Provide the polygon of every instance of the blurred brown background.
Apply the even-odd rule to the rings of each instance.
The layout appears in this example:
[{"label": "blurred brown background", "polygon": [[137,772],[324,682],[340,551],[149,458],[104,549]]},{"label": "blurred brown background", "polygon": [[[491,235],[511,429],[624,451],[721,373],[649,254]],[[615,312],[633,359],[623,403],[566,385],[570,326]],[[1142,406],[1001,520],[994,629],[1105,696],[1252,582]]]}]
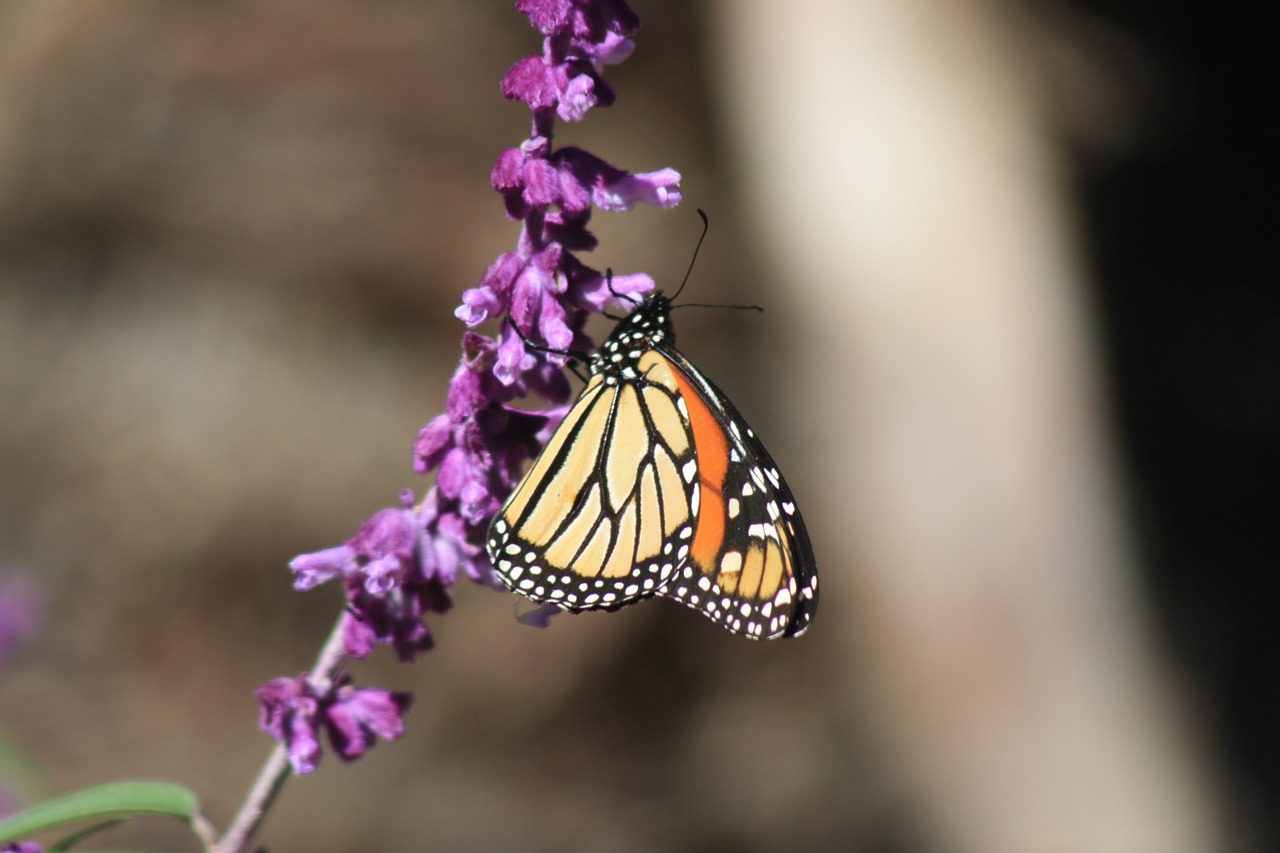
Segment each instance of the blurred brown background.
[{"label": "blurred brown background", "polygon": [[[677,281],[699,232],[693,206],[708,210],[713,227],[687,292],[697,301],[764,302],[765,316],[695,310],[679,316],[682,346],[766,436],[805,510],[823,574],[823,605],[814,630],[800,641],[750,644],[667,602],[557,621],[548,632],[518,626],[511,597],[459,583],[455,611],[432,622],[440,647],[409,668],[381,653],[354,668],[359,682],[414,691],[407,736],[346,768],[329,754],[316,775],[290,782],[261,839],[273,850],[808,850],[1167,853],[1268,848],[1277,842],[1273,706],[1259,704],[1266,599],[1248,587],[1266,560],[1250,527],[1261,452],[1275,449],[1276,293],[1226,241],[1238,235],[1228,215],[1252,150],[1228,129],[1241,113],[1212,96],[1225,39],[1194,12],[1140,4],[753,0],[666,4],[635,0],[644,24],[633,59],[608,73],[620,101],[559,135],[627,169],[679,168],[687,204],[673,211],[597,216],[595,265]],[[461,330],[451,308],[516,234],[486,180],[496,155],[528,132],[527,110],[500,98],[498,78],[539,40],[508,2],[235,3],[6,0],[0,2],[0,573],[22,571],[43,583],[49,604],[40,634],[0,675],[0,727],[46,775],[46,794],[122,777],[175,779],[196,788],[216,824],[229,819],[270,746],[257,730],[253,686],[308,667],[341,602],[336,590],[290,591],[289,557],[338,543],[414,478],[408,448],[417,429],[441,409]],[[115,843],[194,850],[182,831],[149,821],[115,833]]]}]

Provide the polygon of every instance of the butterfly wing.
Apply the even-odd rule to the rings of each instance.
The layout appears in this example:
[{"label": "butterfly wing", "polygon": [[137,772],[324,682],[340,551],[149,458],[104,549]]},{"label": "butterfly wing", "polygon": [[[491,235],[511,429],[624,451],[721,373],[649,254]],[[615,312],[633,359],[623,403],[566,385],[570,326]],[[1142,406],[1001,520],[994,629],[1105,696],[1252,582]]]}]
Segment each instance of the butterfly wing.
[{"label": "butterfly wing", "polygon": [[729,631],[757,639],[801,635],[809,626],[817,609],[818,585],[815,557],[794,497],[771,456],[727,397],[676,349],[665,346],[662,350],[676,378],[696,452],[698,485],[691,502],[697,525],[687,562],[658,593],[675,599],[711,618]]},{"label": "butterfly wing", "polygon": [[674,575],[691,550],[698,485],[695,450],[681,402],[681,387],[669,361],[653,349],[640,356],[634,379],[596,373],[490,526],[486,550],[505,586],[538,602],[552,602],[568,610],[613,609],[658,592]]}]

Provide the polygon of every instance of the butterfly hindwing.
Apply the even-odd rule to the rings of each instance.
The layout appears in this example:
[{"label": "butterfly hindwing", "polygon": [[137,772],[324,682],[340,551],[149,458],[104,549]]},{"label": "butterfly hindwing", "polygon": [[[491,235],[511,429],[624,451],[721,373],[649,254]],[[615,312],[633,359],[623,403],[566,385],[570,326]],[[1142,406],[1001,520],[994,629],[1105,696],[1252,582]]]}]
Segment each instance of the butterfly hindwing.
[{"label": "butterfly hindwing", "polygon": [[725,395],[676,350],[667,351],[685,380],[682,384],[696,427],[701,487],[695,538],[687,565],[659,592],[697,610],[732,632],[758,639],[800,635],[808,628],[817,605],[817,574],[809,538],[794,498],[768,451]]},{"label": "butterfly hindwing", "polygon": [[675,348],[667,298],[656,292],[622,320],[588,362],[592,377],[491,525],[486,549],[504,585],[538,602],[550,602],[568,610],[613,609],[656,594],[673,598],[703,613],[729,631],[757,639],[797,636],[808,628],[817,606],[817,573],[811,546],[795,500],[770,455],[728,399]]}]

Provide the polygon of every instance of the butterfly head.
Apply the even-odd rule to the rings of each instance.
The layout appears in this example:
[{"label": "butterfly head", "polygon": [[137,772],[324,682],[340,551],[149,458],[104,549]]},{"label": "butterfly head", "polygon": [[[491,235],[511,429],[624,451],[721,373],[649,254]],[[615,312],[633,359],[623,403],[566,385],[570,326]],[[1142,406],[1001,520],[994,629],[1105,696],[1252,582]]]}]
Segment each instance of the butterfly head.
[{"label": "butterfly head", "polygon": [[655,290],[646,296],[620,323],[619,328],[627,327],[631,329],[647,330],[659,330],[667,333],[671,333],[670,311],[672,307],[671,298],[667,297],[661,290]]},{"label": "butterfly head", "polygon": [[637,364],[644,352],[662,346],[674,346],[675,336],[670,317],[671,301],[660,291],[655,291],[643,299],[627,316],[620,320],[613,330],[592,356],[590,366],[591,372],[633,378],[627,371],[634,372]]}]

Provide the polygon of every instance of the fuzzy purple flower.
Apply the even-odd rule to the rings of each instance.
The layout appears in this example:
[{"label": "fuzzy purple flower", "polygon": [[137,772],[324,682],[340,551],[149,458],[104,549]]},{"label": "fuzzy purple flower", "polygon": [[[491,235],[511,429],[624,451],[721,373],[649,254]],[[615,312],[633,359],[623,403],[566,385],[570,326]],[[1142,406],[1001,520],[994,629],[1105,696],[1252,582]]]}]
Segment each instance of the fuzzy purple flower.
[{"label": "fuzzy purple flower", "polygon": [[[414,447],[415,471],[437,471],[435,517],[440,526],[452,515],[462,519],[465,538],[452,529],[454,544],[482,542],[487,524],[516,483],[525,461],[535,455],[563,414],[570,390],[562,374],[565,355],[531,350],[527,340],[557,351],[588,351],[594,344],[582,331],[589,313],[628,307],[655,287],[652,278],[641,273],[609,277],[581,262],[574,253],[594,248],[597,241],[587,228],[593,208],[621,212],[641,203],[667,208],[680,203],[679,174],[671,169],[636,174],[616,167],[577,147],[553,147],[554,119],[579,120],[593,106],[605,106],[614,99],[600,77],[606,65],[626,59],[634,46],[630,39],[640,22],[622,0],[523,0],[516,5],[545,37],[542,54],[515,62],[502,81],[505,96],[524,101],[535,114],[531,134],[520,145],[503,150],[490,174],[491,184],[502,196],[508,217],[523,222],[516,250],[503,253],[488,268],[477,286],[465,292],[455,315],[471,329],[504,316],[507,320],[492,338],[470,330],[464,337],[462,360],[450,386],[447,412],[424,427]],[[522,412],[507,403],[533,393],[543,398],[551,408]],[[478,551],[468,557],[484,560]]]},{"label": "fuzzy purple flower", "polygon": [[337,689],[332,703],[328,705],[325,723],[330,742],[336,753],[344,760],[351,762],[373,747],[378,737],[388,740],[396,739],[404,733],[403,716],[413,698],[407,693],[391,692],[374,688],[355,688],[348,684],[342,684]]},{"label": "fuzzy purple flower", "polygon": [[0,847],[0,853],[42,853],[42,848],[37,842],[9,842]]},{"label": "fuzzy purple flower", "polygon": [[[303,591],[330,579],[341,579],[347,594],[348,607],[344,625],[345,651],[350,657],[363,658],[378,644],[392,645],[400,659],[408,661],[435,644],[423,618],[428,612],[445,613],[453,604],[448,588],[468,561],[479,557],[476,547],[465,541],[466,532],[451,519],[441,519],[435,508],[439,490],[431,490],[421,506],[414,508],[412,492],[401,493],[402,507],[381,510],[365,522],[355,536],[342,546],[296,557],[290,565],[295,573],[295,587]],[[465,567],[469,575],[482,579],[482,567]]]},{"label": "fuzzy purple flower", "polygon": [[[609,277],[583,263],[574,253],[593,249],[598,241],[588,228],[593,209],[624,212],[641,203],[666,208],[680,203],[679,174],[670,168],[644,173],[625,171],[577,147],[553,147],[554,118],[578,122],[594,107],[612,104],[615,96],[600,77],[606,66],[629,57],[639,21],[623,0],[519,0],[517,7],[545,37],[542,53],[513,63],[501,84],[505,97],[525,102],[534,113],[530,137],[500,154],[490,174],[491,185],[501,194],[507,215],[523,224],[515,250],[503,253],[491,264],[477,286],[465,292],[455,315],[473,330],[492,319],[507,318],[492,339],[472,330],[465,335],[462,361],[450,387],[448,412],[423,428],[415,445],[415,470],[437,472],[439,520],[454,512],[465,522],[469,542],[482,543],[488,522],[517,482],[523,463],[537,453],[561,418],[569,390],[560,371],[568,357],[528,347],[528,341],[555,351],[588,352],[594,344],[582,331],[589,314],[612,308],[626,310],[655,286],[643,272]],[[539,394],[550,408],[523,412],[507,404],[531,393]]]},{"label": "fuzzy purple flower", "polygon": [[412,701],[411,695],[374,688],[354,689],[345,673],[327,687],[318,687],[303,673],[294,678],[283,677],[267,682],[255,691],[261,705],[260,728],[285,745],[295,774],[306,774],[315,771],[321,757],[320,734],[323,729],[335,752],[345,761],[355,760],[374,745],[376,737],[395,739],[403,733],[403,715]]},{"label": "fuzzy purple flower", "polygon": [[[516,247],[493,260],[475,288],[467,289],[455,314],[465,325],[461,359],[449,386],[445,411],[421,429],[412,447],[415,472],[435,475],[435,483],[416,506],[411,493],[402,493],[400,506],[376,512],[345,544],[297,557],[290,563],[299,590],[332,580],[341,582],[348,603],[341,634],[345,656],[361,659],[379,645],[388,645],[406,662],[435,644],[424,616],[451,608],[451,586],[462,573],[480,585],[500,586],[482,546],[489,522],[564,415],[572,391],[562,369],[572,353],[586,352],[595,345],[583,332],[588,316],[611,308],[626,310],[655,286],[643,272],[609,277],[583,263],[575,254],[596,248],[597,238],[587,229],[594,209],[624,212],[641,203],[666,209],[680,203],[679,174],[670,168],[640,174],[620,169],[579,148],[553,146],[555,120],[580,121],[594,108],[611,105],[616,97],[603,78],[605,68],[629,57],[639,20],[623,0],[518,0],[517,7],[544,37],[541,53],[514,62],[500,82],[503,95],[527,103],[534,116],[528,139],[501,152],[489,176],[509,218],[522,223]],[[375,738],[400,735],[407,696],[341,683],[322,692],[303,676],[275,679],[259,689],[263,729],[286,744],[296,772],[309,772],[319,759],[321,728],[341,757],[352,759],[366,751]],[[543,399],[543,408],[510,405],[533,394]],[[525,621],[543,625],[553,612],[543,609]],[[480,325],[505,320],[491,335],[480,332]],[[559,353],[531,349],[529,342]]]},{"label": "fuzzy purple flower", "polygon": [[305,774],[314,771],[320,759],[321,753],[319,738],[319,700],[317,693],[307,680],[305,673],[295,678],[282,677],[274,679],[256,689],[255,694],[261,705],[259,728],[285,745],[295,774]]}]

